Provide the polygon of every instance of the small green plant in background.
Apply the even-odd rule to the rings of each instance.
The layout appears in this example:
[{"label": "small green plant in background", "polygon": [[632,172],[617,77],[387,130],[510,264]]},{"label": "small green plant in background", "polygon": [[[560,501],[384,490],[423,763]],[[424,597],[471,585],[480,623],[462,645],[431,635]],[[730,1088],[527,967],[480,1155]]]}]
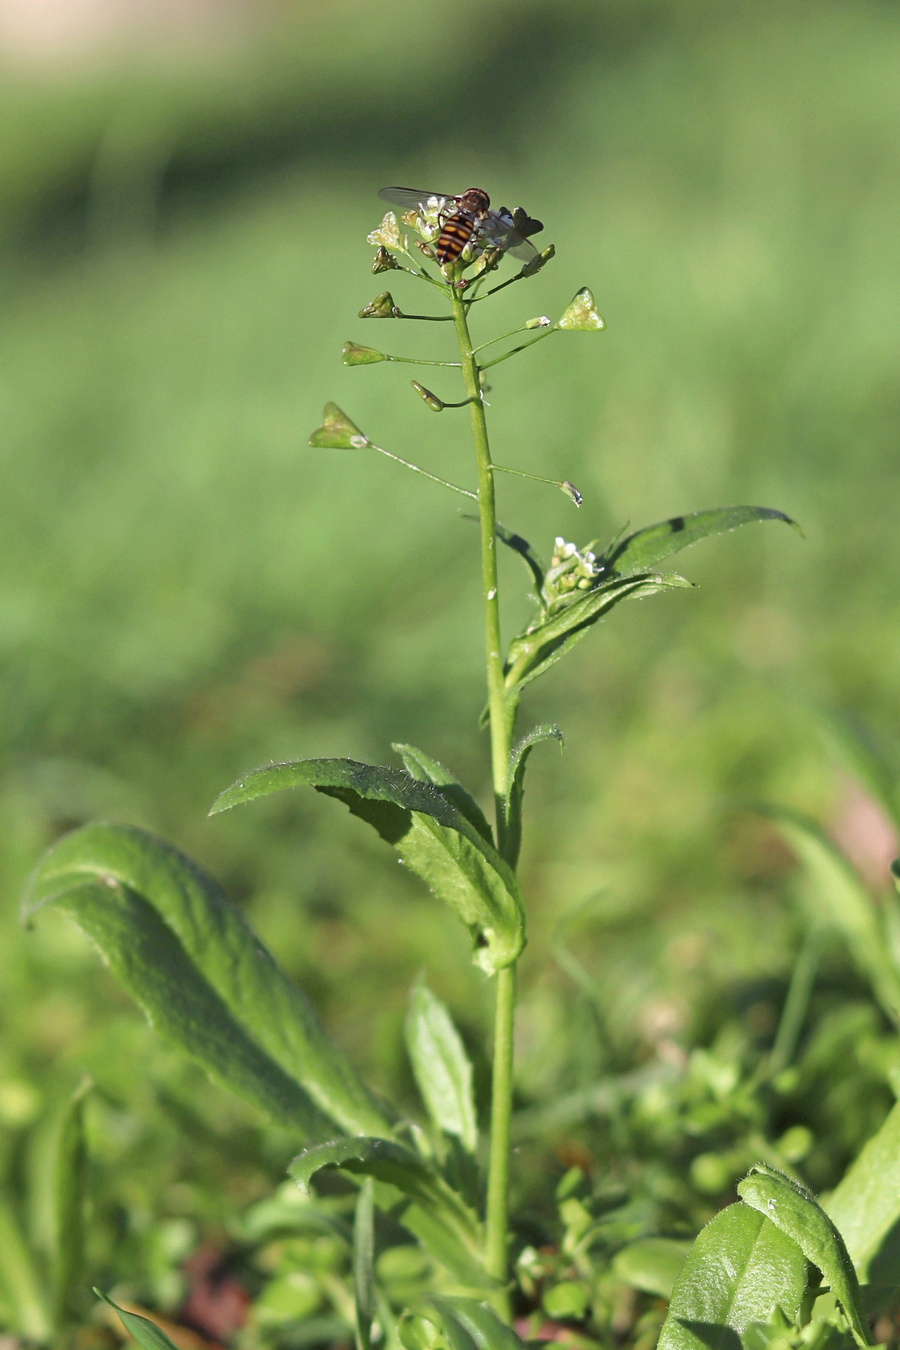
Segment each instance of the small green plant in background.
[{"label": "small green plant in background", "polygon": [[[900,1280],[868,1278],[900,1218],[900,1116],[893,1112],[824,1209],[788,1169],[803,1151],[768,1146],[767,1096],[792,1059],[804,990],[803,966],[790,993],[772,1060],[764,1072],[697,1056],[684,1098],[685,1130],[697,1132],[700,1115],[740,1134],[740,1171],[757,1158],[739,1189],[741,1200],[715,1216],[692,1246],[626,1211],[623,1199],[589,1195],[577,1166],[556,1187],[558,1225],[553,1253],[526,1240],[510,1216],[516,967],[525,944],[527,903],[516,874],[522,836],[525,773],[534,747],[563,738],[558,726],[541,724],[516,737],[522,694],[620,603],[691,584],[659,566],[686,546],[753,521],[790,518],[770,507],[734,506],[681,515],[603,543],[555,537],[548,561],[496,514],[496,474],[535,476],[494,462],[488,437],[487,370],[555,334],[598,333],[603,327],[590,290],[582,286],[556,321],[540,315],[499,336],[476,342],[471,332],[493,294],[535,276],[554,256],[529,242],[541,226],[523,211],[492,211],[478,189],[455,198],[387,188],[385,196],[406,208],[400,218],[391,210],[371,234],[375,271],[420,283],[425,313],[406,313],[386,290],[360,312],[406,333],[408,322],[448,323],[456,338],[455,360],[435,361],[347,342],[342,359],[349,366],[400,362],[436,368],[462,388],[412,386],[428,410],[469,420],[474,460],[459,452],[452,479],[425,474],[464,499],[479,529],[487,700],[481,719],[489,735],[493,800],[489,815],[450,770],[413,745],[396,744],[397,767],[326,758],[273,764],[248,772],[218,797],[213,813],[302,786],[338,799],[379,835],[468,929],[474,963],[495,988],[489,1128],[478,1121],[470,1060],[447,1010],[421,980],[412,990],[406,1027],[408,1055],[425,1113],[413,1122],[373,1093],[326,1034],[306,996],[292,984],[210,877],[173,847],[137,828],[93,823],[61,839],[36,867],[23,904],[27,918],[50,906],[74,919],[161,1034],[202,1066],[214,1080],[261,1110],[303,1146],[289,1170],[298,1190],[250,1216],[243,1235],[325,1228],[343,1251],[344,1265],[319,1269],[310,1314],[326,1288],[337,1322],[320,1339],[355,1335],[357,1346],[511,1350],[546,1322],[589,1344],[625,1338],[649,1345],[660,1329],[660,1306],[629,1304],[624,1319],[616,1290],[672,1298],[660,1336],[666,1350],[735,1345],[869,1343],[866,1314],[887,1303]],[[497,556],[501,545],[519,557],[527,572],[533,605],[529,623],[503,644]],[[427,471],[379,445],[332,402],[309,443],[319,450],[377,451],[422,474]],[[279,1345],[277,1299],[269,1285],[253,1334]],[[127,1329],[148,1349],[168,1343],[154,1324],[126,1312]],[[333,1187],[337,1173],[352,1185],[317,1201],[312,1179]],[[582,505],[574,483],[545,477],[568,498],[567,511]],[[496,277],[510,254],[523,264],[503,281]],[[34,1339],[48,1339],[49,1326],[21,1328]],[[295,1323],[304,1319],[302,1294],[292,1304]],[[669,1129],[680,1108],[667,1098]],[[298,1291],[283,1269],[284,1290]]]}]

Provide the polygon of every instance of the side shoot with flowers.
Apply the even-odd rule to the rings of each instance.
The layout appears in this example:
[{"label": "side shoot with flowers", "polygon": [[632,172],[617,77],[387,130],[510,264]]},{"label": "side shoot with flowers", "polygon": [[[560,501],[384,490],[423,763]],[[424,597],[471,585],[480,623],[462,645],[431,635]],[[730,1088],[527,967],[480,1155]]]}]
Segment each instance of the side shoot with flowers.
[{"label": "side shoot with flowers", "polygon": [[[680,515],[607,542],[570,543],[560,532],[546,558],[496,516],[497,473],[536,476],[492,459],[484,384],[489,369],[555,334],[596,333],[604,328],[590,290],[583,286],[555,322],[541,315],[500,336],[475,341],[484,302],[508,287],[525,283],[554,258],[552,245],[538,252],[529,241],[541,226],[523,211],[466,210],[486,193],[453,198],[389,188],[414,203],[399,218],[390,210],[370,236],[376,274],[396,273],[397,284],[420,286],[423,313],[406,312],[386,290],[360,310],[361,320],[392,320],[391,332],[407,333],[410,322],[451,324],[457,350],[440,362],[347,341],[344,365],[398,363],[441,368],[440,394],[413,380],[414,390],[430,411],[466,414],[453,427],[457,443],[468,420],[472,458],[457,446],[453,480],[434,475],[375,442],[332,402],[309,443],[317,449],[377,451],[464,497],[479,526],[487,701],[481,720],[489,732],[492,799],[489,815],[450,770],[413,745],[395,744],[396,765],[373,765],[346,759],[317,759],[271,764],[244,774],[214,802],[213,814],[282,790],[307,787],[337,799],[374,830],[468,930],[474,963],[495,988],[490,1118],[483,1138],[473,1098],[471,1065],[448,1013],[423,983],[413,989],[407,1026],[408,1051],[428,1124],[412,1124],[374,1095],[327,1036],[308,1000],[286,977],[212,879],[171,846],[138,828],[93,823],[59,840],[34,870],[23,905],[28,919],[49,905],[63,911],[81,928],[162,1035],[203,1066],[211,1077],[293,1132],[301,1149],[289,1172],[304,1193],[321,1169],[339,1169],[358,1186],[353,1263],[356,1344],[513,1350],[522,1344],[511,1325],[532,1298],[526,1280],[513,1281],[509,1208],[516,964],[526,942],[526,904],[516,874],[523,827],[523,783],[532,748],[543,740],[563,738],[556,725],[532,726],[516,739],[522,694],[621,602],[691,584],[676,573],[658,570],[670,556],[705,537],[760,520],[792,521],[771,507],[733,506]],[[702,1232],[675,1282],[645,1274],[636,1286],[673,1294],[661,1339],[666,1350],[701,1350],[710,1343],[809,1345],[831,1339],[869,1343],[857,1271],[834,1222],[804,1187],[762,1161],[739,1186],[742,1202],[725,1208]],[[434,1275],[411,1307],[393,1305],[374,1277],[374,1212],[387,1210],[429,1254]],[[518,554],[529,581],[534,610],[526,627],[503,642],[497,558],[500,546]],[[871,1249],[872,1227],[900,1217],[900,1200],[851,1202],[867,1182],[857,1163],[835,1212],[848,1216],[857,1249]],[[162,1332],[126,1313],[132,1335],[159,1350]],[[567,496],[566,512],[582,503],[569,479],[539,478]],[[524,264],[501,280],[511,253]],[[831,1294],[815,1299],[822,1278]],[[480,699],[473,689],[473,729]]]}]

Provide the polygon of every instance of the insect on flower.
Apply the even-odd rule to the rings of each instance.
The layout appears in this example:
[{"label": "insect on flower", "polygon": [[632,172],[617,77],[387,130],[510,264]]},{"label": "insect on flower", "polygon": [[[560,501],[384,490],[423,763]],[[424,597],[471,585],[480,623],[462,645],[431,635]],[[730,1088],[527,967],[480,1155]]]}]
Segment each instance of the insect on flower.
[{"label": "insect on flower", "polygon": [[491,209],[489,195],[481,188],[470,188],[458,196],[393,186],[382,189],[379,194],[382,198],[407,210],[435,216],[439,234],[435,244],[435,251],[438,262],[443,265],[457,261],[470,241],[484,242],[486,246],[498,248],[525,262],[531,261],[537,252],[526,236],[538,232],[544,227],[519,208],[514,213],[505,208]]}]

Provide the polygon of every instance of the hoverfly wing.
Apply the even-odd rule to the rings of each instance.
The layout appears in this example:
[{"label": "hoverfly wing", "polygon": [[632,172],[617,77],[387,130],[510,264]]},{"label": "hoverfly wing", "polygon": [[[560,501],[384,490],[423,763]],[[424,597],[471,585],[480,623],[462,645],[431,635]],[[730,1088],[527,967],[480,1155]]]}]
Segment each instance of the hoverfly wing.
[{"label": "hoverfly wing", "polygon": [[383,199],[400,207],[404,210],[417,210],[425,206],[430,200],[435,199],[442,205],[446,203],[455,203],[456,198],[451,195],[396,186],[390,186],[380,190],[378,195]]},{"label": "hoverfly wing", "polygon": [[524,262],[529,262],[536,256],[537,250],[515,226],[513,214],[504,207],[499,210],[490,212],[493,227],[491,232],[495,237],[503,252]]}]

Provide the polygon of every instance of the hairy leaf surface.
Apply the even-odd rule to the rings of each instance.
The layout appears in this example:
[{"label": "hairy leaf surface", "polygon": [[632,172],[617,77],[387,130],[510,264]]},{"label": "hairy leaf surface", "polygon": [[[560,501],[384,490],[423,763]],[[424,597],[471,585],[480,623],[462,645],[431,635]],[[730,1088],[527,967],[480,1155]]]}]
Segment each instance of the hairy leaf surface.
[{"label": "hairy leaf surface", "polygon": [[211,814],[290,787],[308,786],[344,802],[351,812],[367,822],[396,849],[403,862],[455,911],[472,934],[475,962],[491,974],[515,961],[525,943],[524,910],[514,873],[492,845],[440,785],[420,780],[405,771],[343,759],[315,759],[265,766],[244,776],[219,796],[213,806]]}]

